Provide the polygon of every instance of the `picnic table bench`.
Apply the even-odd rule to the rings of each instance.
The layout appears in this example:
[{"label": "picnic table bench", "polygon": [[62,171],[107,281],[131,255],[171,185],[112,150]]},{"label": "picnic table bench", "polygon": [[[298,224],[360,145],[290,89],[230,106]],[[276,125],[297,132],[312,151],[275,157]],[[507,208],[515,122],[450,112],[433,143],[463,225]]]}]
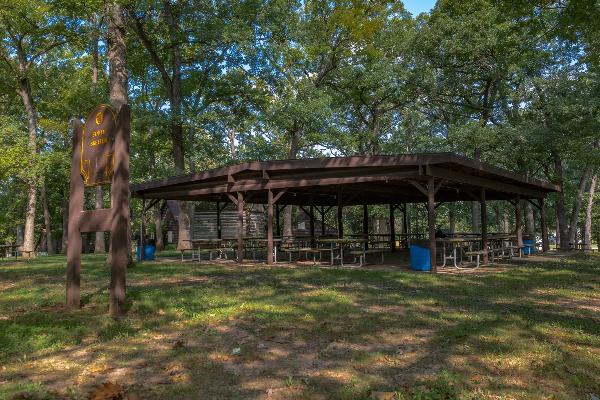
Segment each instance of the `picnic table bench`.
[{"label": "picnic table bench", "polygon": [[573,242],[569,243],[569,249],[572,250],[584,250],[587,248],[591,248],[591,245],[588,243],[582,243]]},{"label": "picnic table bench", "polygon": [[25,253],[29,259],[33,253],[36,251],[32,250],[25,250],[19,249],[20,245],[12,244],[6,245],[0,245],[0,258],[8,257],[12,256],[18,258],[21,254],[21,258]]},{"label": "picnic table bench", "polygon": [[385,263],[384,262],[384,253],[390,251],[389,249],[385,248],[371,248],[373,249],[361,250],[351,250],[349,254],[354,256],[354,259],[359,258],[359,265],[362,266],[366,264],[366,256],[369,254],[380,254],[381,256],[381,264]]},{"label": "picnic table bench", "polygon": [[[202,260],[201,255],[204,254],[209,254],[209,260],[212,261],[213,259],[213,254],[217,253],[219,258],[226,257],[226,251],[233,251],[233,248],[229,247],[224,247],[222,239],[192,239],[186,241],[191,243],[192,261],[197,258],[198,262]],[[185,249],[181,251],[182,262],[183,261],[183,257]]]}]

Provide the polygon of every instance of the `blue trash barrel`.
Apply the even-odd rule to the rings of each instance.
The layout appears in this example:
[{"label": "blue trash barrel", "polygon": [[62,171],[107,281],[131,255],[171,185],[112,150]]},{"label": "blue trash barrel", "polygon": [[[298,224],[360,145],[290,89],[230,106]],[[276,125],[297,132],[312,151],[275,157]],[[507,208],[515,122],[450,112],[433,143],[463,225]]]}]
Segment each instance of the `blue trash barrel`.
[{"label": "blue trash barrel", "polygon": [[533,239],[523,239],[523,246],[524,244],[523,253],[526,255],[532,255],[534,254],[535,240]]},{"label": "blue trash barrel", "polygon": [[430,271],[430,256],[429,247],[419,243],[410,243],[410,264],[412,270],[421,271]]},{"label": "blue trash barrel", "polygon": [[[156,247],[152,244],[145,244],[144,249],[144,260],[146,261],[150,261],[154,260]],[[141,247],[139,244],[137,247],[137,256],[136,258],[138,262],[141,261]]]}]

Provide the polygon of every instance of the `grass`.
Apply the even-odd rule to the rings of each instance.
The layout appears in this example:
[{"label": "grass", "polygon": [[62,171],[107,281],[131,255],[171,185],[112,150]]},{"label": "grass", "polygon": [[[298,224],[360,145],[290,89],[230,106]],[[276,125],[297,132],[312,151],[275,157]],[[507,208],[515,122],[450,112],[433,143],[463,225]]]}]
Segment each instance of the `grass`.
[{"label": "grass", "polygon": [[482,274],[433,275],[389,269],[295,268],[242,267],[171,262],[142,264],[128,270],[128,315],[115,321],[107,315],[109,275],[101,256],[84,256],[82,266],[82,309],[68,312],[63,309],[65,258],[58,256],[39,258],[31,263],[0,261],[0,399],[26,393],[33,398],[85,398],[91,386],[108,381],[121,383],[141,399],[185,398],[370,399],[373,392],[395,392],[398,399],[582,399],[600,395],[600,258],[597,254],[530,260],[509,266],[507,270]]}]

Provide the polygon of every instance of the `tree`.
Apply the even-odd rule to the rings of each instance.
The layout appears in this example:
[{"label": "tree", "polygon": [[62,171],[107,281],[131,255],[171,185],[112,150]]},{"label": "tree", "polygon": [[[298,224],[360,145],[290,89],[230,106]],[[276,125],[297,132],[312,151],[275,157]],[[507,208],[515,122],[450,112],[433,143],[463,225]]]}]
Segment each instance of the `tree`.
[{"label": "tree", "polygon": [[36,215],[37,191],[40,177],[36,172],[34,157],[38,154],[38,113],[33,88],[37,72],[47,67],[47,59],[51,52],[66,44],[70,33],[62,18],[57,18],[61,10],[42,1],[12,2],[4,1],[0,11],[0,31],[5,38],[0,45],[0,57],[2,61],[3,74],[5,78],[4,85],[14,88],[22,102],[24,112],[27,120],[29,161],[28,168],[30,172],[28,179],[27,200],[23,248],[26,256],[34,256],[35,244],[34,232]]}]

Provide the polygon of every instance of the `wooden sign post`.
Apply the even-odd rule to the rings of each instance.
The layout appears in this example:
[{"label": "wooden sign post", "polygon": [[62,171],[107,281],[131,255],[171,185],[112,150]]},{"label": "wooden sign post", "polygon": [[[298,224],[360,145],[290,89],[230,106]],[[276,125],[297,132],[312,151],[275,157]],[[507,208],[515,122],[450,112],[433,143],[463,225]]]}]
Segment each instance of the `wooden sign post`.
[{"label": "wooden sign post", "polygon": [[[91,112],[84,125],[78,120],[73,121],[73,140],[69,208],[67,260],[66,304],[68,308],[79,308],[80,301],[81,232],[111,231],[111,273],[109,310],[112,315],[118,315],[124,313],[126,273],[128,261],[129,193],[129,160],[130,110],[128,105],[123,105],[117,114],[109,105],[100,105]],[[104,184],[111,184],[111,208],[84,211],[83,207],[84,193],[84,186],[95,186]]]}]

